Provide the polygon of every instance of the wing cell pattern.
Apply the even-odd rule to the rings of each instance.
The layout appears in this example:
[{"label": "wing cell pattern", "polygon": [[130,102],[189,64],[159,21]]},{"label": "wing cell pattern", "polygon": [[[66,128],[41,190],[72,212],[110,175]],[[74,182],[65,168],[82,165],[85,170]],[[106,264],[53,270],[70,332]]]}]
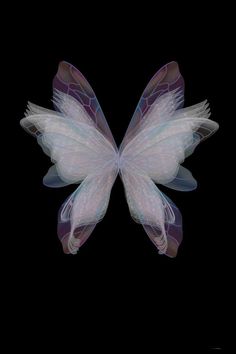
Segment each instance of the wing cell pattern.
[{"label": "wing cell pattern", "polygon": [[62,243],[64,252],[75,254],[88,238],[97,224],[105,215],[109,201],[111,190],[118,173],[122,179],[129,208],[132,218],[142,225],[148,236],[160,253],[175,258],[182,239],[182,216],[176,205],[159,189],[160,184],[178,191],[191,191],[197,187],[197,183],[190,171],[181,165],[188,156],[192,154],[198,144],[213,134],[218,128],[218,124],[210,119],[210,111],[207,101],[183,109],[184,99],[184,81],[176,62],[168,63],[156,73],[147,86],[142,95],[119,149],[116,144],[93,90],[80,71],[67,62],[61,62],[53,82],[53,101],[56,111],[51,110],[29,103],[25,115],[21,122],[22,127],[36,138],[45,153],[50,157],[53,164],[49,169],[43,180],[44,185],[55,188],[72,184],[80,184],[64,203],[58,212],[58,237]]}]

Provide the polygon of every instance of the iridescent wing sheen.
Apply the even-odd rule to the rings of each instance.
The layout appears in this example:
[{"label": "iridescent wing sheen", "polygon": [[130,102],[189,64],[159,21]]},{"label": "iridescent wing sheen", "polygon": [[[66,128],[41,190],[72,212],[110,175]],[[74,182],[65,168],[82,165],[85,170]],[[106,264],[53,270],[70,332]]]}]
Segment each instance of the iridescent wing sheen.
[{"label": "iridescent wing sheen", "polygon": [[96,175],[91,175],[85,178],[81,184],[72,195],[68,198],[59,211],[58,216],[58,237],[62,243],[64,252],[75,254],[88,238],[97,224],[104,216],[109,202],[111,189],[115,180],[117,175],[117,171],[110,168]]},{"label": "iridescent wing sheen", "polygon": [[124,184],[127,201],[131,215],[137,223],[141,223],[150,239],[158,249],[160,254],[165,254],[170,257],[175,257],[179,246],[182,240],[182,218],[180,212],[173,202],[162,193],[149,176],[136,169],[127,167],[121,170],[121,176]]},{"label": "iridescent wing sheen", "polygon": [[111,189],[118,172],[116,163],[117,157],[117,153],[114,147],[108,139],[97,129],[96,125],[78,101],[65,93],[59,92],[56,96],[56,104],[60,110],[60,113],[53,111],[31,104],[28,105],[28,109],[26,113],[26,117],[21,120],[21,124],[24,129],[31,134],[36,137],[44,152],[51,157],[51,159],[54,164],[49,170],[43,180],[44,184],[50,187],[61,187],[69,184],[82,182],[76,190],[63,205],[59,213],[58,220],[58,236],[62,243],[65,253],[76,253],[80,246],[84,243],[91,233],[95,226],[103,217],[106,211],[108,205]]},{"label": "iridescent wing sheen", "polygon": [[155,184],[160,184],[176,190],[187,191],[195,189],[197,184],[190,171],[180,165],[194,150],[199,143],[213,134],[218,128],[218,124],[209,119],[210,114],[208,105],[206,101],[190,107],[179,109],[182,95],[179,91],[174,90],[164,94],[157,99],[154,106],[149,109],[141,121],[135,135],[127,141],[122,151],[120,160],[121,176],[124,183],[129,209],[135,221],[142,224],[146,232],[161,254],[165,254],[171,257],[176,256],[179,245],[182,239],[181,215],[178,209],[159,189]]},{"label": "iridescent wing sheen", "polygon": [[89,116],[95,122],[96,126],[103,134],[113,145],[115,149],[117,149],[116,144],[113,137],[110,129],[105,118],[95,94],[92,88],[80,71],[71,64],[65,61],[59,63],[58,70],[53,80],[53,89],[67,94],[75,98],[82,105]]},{"label": "iridescent wing sheen", "polygon": [[82,182],[61,207],[58,218],[58,235],[66,253],[76,253],[79,248],[87,239],[96,225],[103,217],[108,205],[111,189],[119,169],[125,188],[127,200],[132,217],[143,226],[146,232],[161,254],[175,257],[182,238],[182,217],[174,203],[157,188],[156,184],[161,184],[176,190],[187,191],[195,189],[197,184],[190,171],[180,165],[187,156],[191,155],[197,145],[218,129],[218,124],[209,119],[210,114],[206,100],[192,107],[182,108],[184,100],[184,82],[176,62],[171,62],[160,69],[150,81],[139,102],[118,152],[117,147],[93,90],[82,74],[72,65],[64,61],[59,64],[58,71],[53,81],[54,95],[53,101],[58,113],[29,103],[25,118],[21,120],[21,125],[31,134],[35,136],[46,154],[50,156],[54,164],[44,178],[44,184],[51,187],[60,187],[68,184]]},{"label": "iridescent wing sheen", "polygon": [[[183,98],[184,92],[184,80],[179,70],[177,62],[172,61],[164,66],[159,70],[157,72],[150,81],[144,91],[142,95],[126,132],[119,151],[122,151],[127,142],[131,140],[137,133],[139,129],[139,125],[155,102],[159,97],[168,92],[175,90],[179,91],[182,95],[182,99]],[[183,99],[182,101],[179,106],[180,109],[183,105]]]},{"label": "iridescent wing sheen", "polygon": [[150,239],[159,250],[160,254],[165,254],[173,259],[177,254],[178,248],[182,241],[183,236],[182,225],[182,218],[181,214],[179,210],[176,206],[164,193],[159,191],[162,196],[162,200],[164,203],[165,208],[168,203],[173,212],[174,217],[174,221],[168,220],[168,217],[166,217],[164,225],[165,232],[166,236],[167,246],[165,252],[163,252],[165,243],[165,240],[160,238],[160,229],[154,225],[147,224],[143,224],[144,229]]}]

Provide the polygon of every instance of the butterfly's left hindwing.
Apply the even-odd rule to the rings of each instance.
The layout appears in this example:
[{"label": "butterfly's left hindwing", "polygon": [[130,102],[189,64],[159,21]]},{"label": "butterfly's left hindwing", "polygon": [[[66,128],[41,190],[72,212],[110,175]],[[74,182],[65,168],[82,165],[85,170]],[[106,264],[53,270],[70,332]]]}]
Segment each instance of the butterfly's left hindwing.
[{"label": "butterfly's left hindwing", "polygon": [[76,253],[78,248],[83,245],[98,222],[102,219],[106,212],[110,196],[110,192],[117,175],[117,171],[113,168],[108,168],[100,173],[87,176],[78,188],[64,204],[60,210],[58,216],[58,236],[62,243],[63,247],[65,253]]}]

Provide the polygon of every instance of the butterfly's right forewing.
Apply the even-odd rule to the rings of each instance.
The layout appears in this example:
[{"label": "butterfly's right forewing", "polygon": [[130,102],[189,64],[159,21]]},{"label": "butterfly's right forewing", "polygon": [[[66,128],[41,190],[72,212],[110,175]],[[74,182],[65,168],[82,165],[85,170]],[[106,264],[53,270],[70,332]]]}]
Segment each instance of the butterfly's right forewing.
[{"label": "butterfly's right forewing", "polygon": [[[147,115],[149,111],[153,106],[154,103],[163,95],[171,91],[176,90],[181,93],[183,99],[184,92],[184,81],[179,69],[177,62],[172,61],[161,68],[152,78],[145,89],[139,101],[135,111],[126,132],[119,151],[122,151],[126,144],[137,134],[140,129],[142,122],[146,120]],[[183,106],[183,100],[179,104],[179,106]]]}]

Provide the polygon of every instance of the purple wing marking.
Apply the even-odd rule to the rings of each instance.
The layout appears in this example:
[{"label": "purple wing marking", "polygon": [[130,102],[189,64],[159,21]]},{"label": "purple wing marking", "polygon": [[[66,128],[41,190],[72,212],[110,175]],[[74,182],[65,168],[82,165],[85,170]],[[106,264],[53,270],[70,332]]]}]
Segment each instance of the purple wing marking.
[{"label": "purple wing marking", "polygon": [[[174,213],[175,217],[175,221],[173,224],[167,223],[165,224],[166,236],[167,234],[168,247],[166,252],[166,256],[167,255],[171,257],[175,257],[177,254],[178,249],[180,244],[181,244],[183,238],[182,223],[182,216],[179,210],[175,204],[165,195],[165,197],[169,203]],[[163,191],[162,194],[164,194]]]},{"label": "purple wing marking", "polygon": [[79,70],[69,63],[64,61],[59,63],[58,71],[53,80],[53,89],[55,89],[74,97],[75,99],[79,101],[93,121],[95,122],[97,127],[102,134],[112,143],[115,149],[117,149],[116,144],[113,137],[110,129],[93,90],[88,82]]},{"label": "purple wing marking", "polygon": [[[72,209],[73,203],[74,198],[76,194],[76,192],[74,192],[72,196],[71,194],[62,205],[58,213],[58,221],[57,232],[59,240],[61,241],[64,253],[70,254],[71,252],[68,247],[68,240],[70,233],[71,229],[71,225],[70,218],[66,220],[62,220],[61,215],[63,208],[67,205],[68,210]],[[82,246],[90,236],[96,225],[96,223],[93,224],[85,225],[77,227],[74,231],[73,234],[74,238],[79,241],[79,246],[78,248]]]},{"label": "purple wing marking", "polygon": [[[180,212],[176,205],[162,192],[162,193],[169,203],[172,209],[175,216],[175,221],[174,223],[170,223],[166,222],[165,225],[165,230],[167,238],[167,241],[168,245],[165,254],[166,255],[172,258],[176,257],[178,250],[179,247],[182,241],[183,236],[182,225],[182,217]],[[144,228],[151,241],[153,242],[156,247],[157,245],[155,239],[160,238],[160,242],[159,246],[162,246],[162,237],[159,237],[161,233],[159,228],[158,227],[154,227],[150,225],[143,225]]]}]

